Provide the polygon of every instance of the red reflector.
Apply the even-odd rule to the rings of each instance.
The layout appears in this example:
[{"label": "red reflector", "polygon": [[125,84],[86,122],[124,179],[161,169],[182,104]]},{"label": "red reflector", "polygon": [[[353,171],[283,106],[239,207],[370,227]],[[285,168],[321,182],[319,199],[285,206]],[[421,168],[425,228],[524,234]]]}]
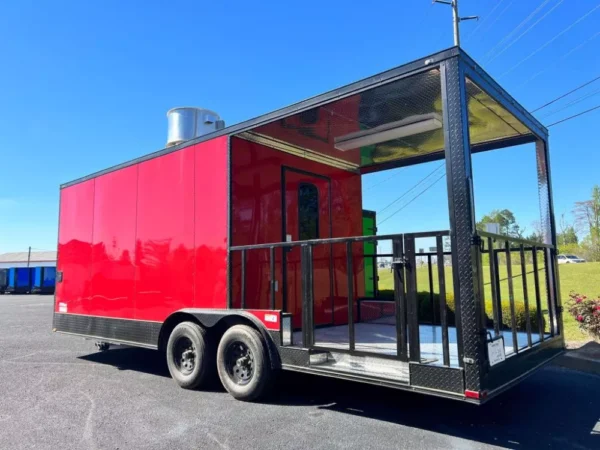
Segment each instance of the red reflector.
[{"label": "red reflector", "polygon": [[480,399],[480,392],[477,391],[465,390],[465,396],[468,398]]}]

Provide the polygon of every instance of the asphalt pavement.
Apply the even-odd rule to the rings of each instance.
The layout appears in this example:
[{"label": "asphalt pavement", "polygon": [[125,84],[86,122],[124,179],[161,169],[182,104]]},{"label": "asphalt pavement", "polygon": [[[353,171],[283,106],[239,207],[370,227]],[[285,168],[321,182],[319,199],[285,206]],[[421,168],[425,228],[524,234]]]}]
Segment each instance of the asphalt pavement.
[{"label": "asphalt pavement", "polygon": [[401,448],[418,449],[481,448],[600,448],[600,376],[556,366],[547,367],[509,391],[481,407],[454,401],[373,386],[291,373],[282,374],[271,397],[263,403],[246,403],[234,400],[220,387],[208,392],[182,390],[171,380],[163,357],[159,352],[137,348],[116,347],[105,353],[96,352],[93,341],[51,333],[52,296],[0,296],[0,449],[7,449],[260,449],[355,449]]}]

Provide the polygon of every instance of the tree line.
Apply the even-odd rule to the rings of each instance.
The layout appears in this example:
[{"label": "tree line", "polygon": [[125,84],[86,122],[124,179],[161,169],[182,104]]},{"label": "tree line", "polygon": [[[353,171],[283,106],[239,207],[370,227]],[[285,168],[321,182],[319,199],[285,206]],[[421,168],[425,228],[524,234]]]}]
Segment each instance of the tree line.
[{"label": "tree line", "polygon": [[[592,188],[591,197],[587,200],[575,202],[572,212],[572,218],[570,221],[563,213],[557,223],[557,241],[559,252],[565,254],[574,254],[589,261],[600,261],[600,186],[596,185]],[[494,210],[483,216],[477,224],[479,230],[486,231],[486,225],[491,223],[498,224],[500,230],[500,234],[528,240],[535,242],[543,242],[543,225],[538,221],[533,222],[531,231],[527,232],[526,228],[519,224],[513,212],[507,208],[500,210]]]}]

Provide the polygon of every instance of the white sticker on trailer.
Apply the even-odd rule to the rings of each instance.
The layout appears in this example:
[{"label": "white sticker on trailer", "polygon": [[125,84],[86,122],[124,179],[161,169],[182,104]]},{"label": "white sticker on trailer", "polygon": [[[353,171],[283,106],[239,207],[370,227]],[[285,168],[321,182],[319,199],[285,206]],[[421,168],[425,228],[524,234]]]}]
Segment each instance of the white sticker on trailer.
[{"label": "white sticker on trailer", "polygon": [[61,301],[58,305],[59,312],[62,313],[67,313],[67,304],[62,302]]},{"label": "white sticker on trailer", "polygon": [[488,357],[490,366],[493,366],[501,362],[505,361],[506,358],[505,353],[504,341],[503,337],[498,339],[487,343],[488,349]]},{"label": "white sticker on trailer", "polygon": [[277,315],[273,314],[265,314],[264,318],[265,322],[271,322],[276,323],[277,321]]}]

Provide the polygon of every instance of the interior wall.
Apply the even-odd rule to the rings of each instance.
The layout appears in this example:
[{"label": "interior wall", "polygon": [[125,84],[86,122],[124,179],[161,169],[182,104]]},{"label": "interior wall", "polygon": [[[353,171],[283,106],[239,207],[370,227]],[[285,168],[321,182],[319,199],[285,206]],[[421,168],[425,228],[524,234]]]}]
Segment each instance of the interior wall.
[{"label": "interior wall", "polygon": [[[259,244],[284,241],[282,214],[282,171],[285,166],[327,177],[331,180],[331,237],[359,236],[363,234],[362,221],[361,176],[356,174],[276,150],[263,145],[237,138],[232,138],[231,146],[232,182],[232,246]],[[247,251],[246,270],[246,308],[268,309],[270,304],[269,292],[269,250]],[[347,287],[346,250],[341,244],[332,247],[334,274],[333,292],[328,288],[326,292],[331,296],[335,323],[347,322]],[[241,260],[239,252],[233,252],[233,307],[241,308]],[[276,309],[283,308],[282,283],[283,279],[282,250],[278,249],[276,253],[275,279],[279,283],[276,295]],[[357,297],[364,292],[364,280],[362,258],[357,256],[354,260],[354,280]],[[355,253],[362,253],[362,245],[355,245]]]}]

